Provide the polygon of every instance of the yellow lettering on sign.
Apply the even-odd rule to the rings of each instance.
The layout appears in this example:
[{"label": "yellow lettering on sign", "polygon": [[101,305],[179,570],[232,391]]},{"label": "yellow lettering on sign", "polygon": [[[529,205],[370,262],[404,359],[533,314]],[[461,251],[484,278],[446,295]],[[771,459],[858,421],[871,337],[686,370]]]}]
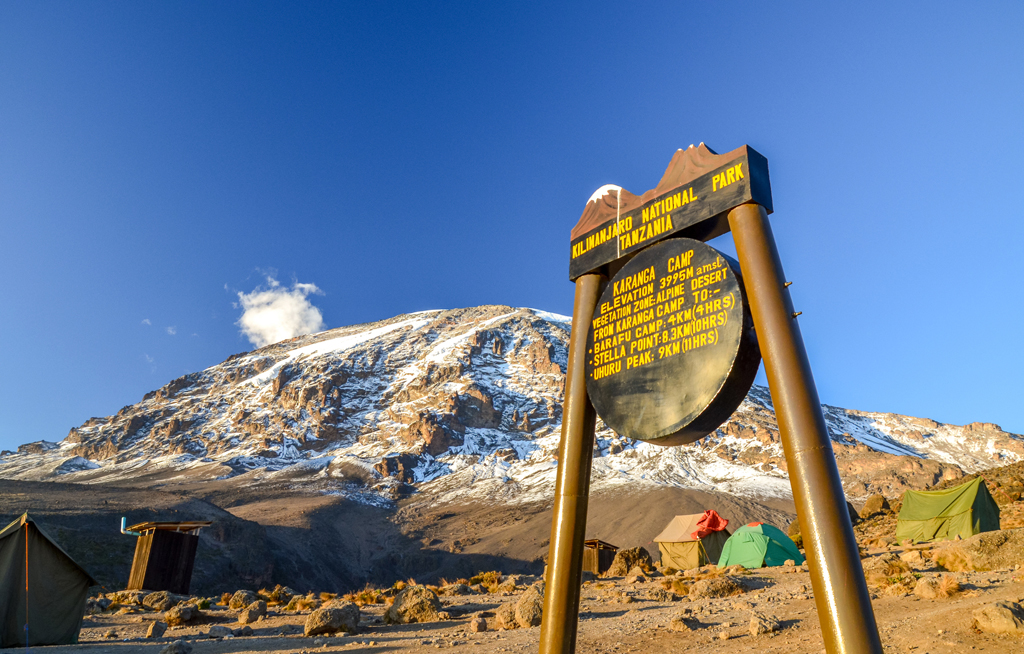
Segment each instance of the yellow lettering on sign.
[{"label": "yellow lettering on sign", "polygon": [[745,179],[742,169],[742,161],[724,171],[714,175],[712,180],[713,184],[713,192],[730,185],[742,179]]}]

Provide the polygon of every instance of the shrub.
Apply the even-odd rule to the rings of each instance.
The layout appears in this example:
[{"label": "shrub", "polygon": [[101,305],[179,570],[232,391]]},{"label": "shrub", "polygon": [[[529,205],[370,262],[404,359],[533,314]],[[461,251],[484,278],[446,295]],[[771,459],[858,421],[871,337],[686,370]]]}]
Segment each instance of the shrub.
[{"label": "shrub", "polygon": [[961,592],[962,588],[955,576],[951,575],[943,575],[940,580],[938,590],[939,594],[943,597],[949,598]]},{"label": "shrub", "polygon": [[674,578],[672,579],[666,579],[662,580],[661,585],[666,591],[670,591],[683,596],[688,595],[689,591],[689,585],[679,578]]},{"label": "shrub", "polygon": [[327,601],[337,598],[337,593],[321,592],[318,597],[323,601]]},{"label": "shrub", "polygon": [[233,595],[232,593],[223,593],[217,605],[224,606],[228,606],[230,600]]},{"label": "shrub", "polygon": [[495,593],[503,579],[502,573],[495,571],[481,572],[471,578],[468,585],[479,584],[485,588],[490,593]]},{"label": "shrub", "polygon": [[368,583],[363,590],[345,595],[345,599],[361,606],[380,603],[382,602],[382,596],[380,591],[371,587]]}]

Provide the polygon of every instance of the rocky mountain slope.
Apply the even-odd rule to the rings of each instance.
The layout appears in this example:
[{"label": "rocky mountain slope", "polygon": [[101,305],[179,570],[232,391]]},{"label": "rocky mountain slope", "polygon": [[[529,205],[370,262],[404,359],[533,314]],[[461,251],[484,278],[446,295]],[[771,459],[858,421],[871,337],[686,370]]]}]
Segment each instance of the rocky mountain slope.
[{"label": "rocky mountain slope", "polygon": [[[58,442],[39,441],[0,455],[0,479],[163,486],[174,480],[233,479],[242,484],[284,483],[384,507],[411,493],[429,503],[475,501],[514,503],[545,502],[553,489],[570,319],[536,310],[496,305],[445,311],[427,311],[295,338],[231,357],[223,363],[174,380],[112,416],[89,419]],[[670,487],[720,491],[752,498],[789,498],[790,486],[768,389],[755,386],[734,416],[717,431],[693,445],[667,449],[623,439],[601,425],[595,452],[594,490]],[[924,418],[824,407],[846,491],[853,500],[878,492],[894,497],[908,487],[923,487],[989,467],[1024,460],[1024,439],[985,422],[955,427]]]}]

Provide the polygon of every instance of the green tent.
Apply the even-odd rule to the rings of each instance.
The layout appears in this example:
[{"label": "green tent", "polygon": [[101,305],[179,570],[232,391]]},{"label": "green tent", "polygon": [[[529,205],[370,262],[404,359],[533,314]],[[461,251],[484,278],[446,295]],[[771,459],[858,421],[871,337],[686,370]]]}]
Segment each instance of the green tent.
[{"label": "green tent", "polygon": [[741,565],[746,568],[757,568],[783,565],[786,560],[792,560],[798,565],[803,563],[804,559],[793,541],[780,529],[764,523],[755,522],[738,528],[726,542],[718,564],[720,568],[735,565]]},{"label": "green tent", "polygon": [[981,532],[1000,530],[1000,511],[988,491],[983,479],[979,477],[967,483],[948,489],[933,491],[906,491],[899,514],[896,531],[897,543],[907,539],[922,542],[954,539],[958,536],[967,538]]},{"label": "green tent", "polygon": [[88,588],[98,583],[40,529],[27,513],[0,531],[0,648],[77,643],[83,619]]}]

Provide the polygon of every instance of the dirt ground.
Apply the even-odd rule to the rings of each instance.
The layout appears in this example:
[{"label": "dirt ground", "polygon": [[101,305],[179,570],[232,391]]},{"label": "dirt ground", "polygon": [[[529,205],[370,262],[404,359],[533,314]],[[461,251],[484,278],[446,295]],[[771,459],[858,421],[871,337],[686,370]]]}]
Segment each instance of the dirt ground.
[{"label": "dirt ground", "polygon": [[[647,597],[655,589],[661,589],[662,576],[631,584],[621,577],[584,583],[577,651],[599,654],[658,651],[717,653],[753,651],[800,654],[825,652],[807,571],[773,568],[750,571],[738,578],[747,590],[740,595],[716,599],[660,601]],[[483,654],[537,651],[540,629],[494,630],[492,613],[502,604],[517,599],[514,594],[485,594],[441,598],[452,620],[425,624],[385,625],[382,620],[384,605],[363,606],[360,634],[303,638],[302,627],[309,612],[288,613],[272,606],[267,617],[252,625],[253,636],[218,639],[204,637],[212,624],[238,628],[237,612],[218,606],[205,611],[201,625],[169,628],[164,638],[148,641],[144,636],[147,625],[161,614],[148,611],[118,615],[98,614],[86,617],[79,645],[41,648],[54,654],[155,654],[170,641],[184,639],[193,645],[193,654],[229,654],[256,653],[311,654],[315,652],[419,652],[451,648]],[[971,651],[1024,652],[1024,638],[980,633],[972,625],[972,611],[996,600],[1020,600],[1024,595],[1024,583],[1013,579],[1020,574],[1010,571],[957,573],[963,592],[949,599],[928,600],[905,594],[894,596],[873,593],[873,603],[886,653],[939,654]],[[782,623],[780,632],[753,637],[748,629],[752,611],[773,616]],[[699,623],[688,633],[670,630],[671,619],[687,608]],[[490,628],[484,633],[471,633],[469,620],[483,614]],[[940,574],[933,571],[920,571],[923,576]],[[113,629],[117,637],[106,636]]]}]

